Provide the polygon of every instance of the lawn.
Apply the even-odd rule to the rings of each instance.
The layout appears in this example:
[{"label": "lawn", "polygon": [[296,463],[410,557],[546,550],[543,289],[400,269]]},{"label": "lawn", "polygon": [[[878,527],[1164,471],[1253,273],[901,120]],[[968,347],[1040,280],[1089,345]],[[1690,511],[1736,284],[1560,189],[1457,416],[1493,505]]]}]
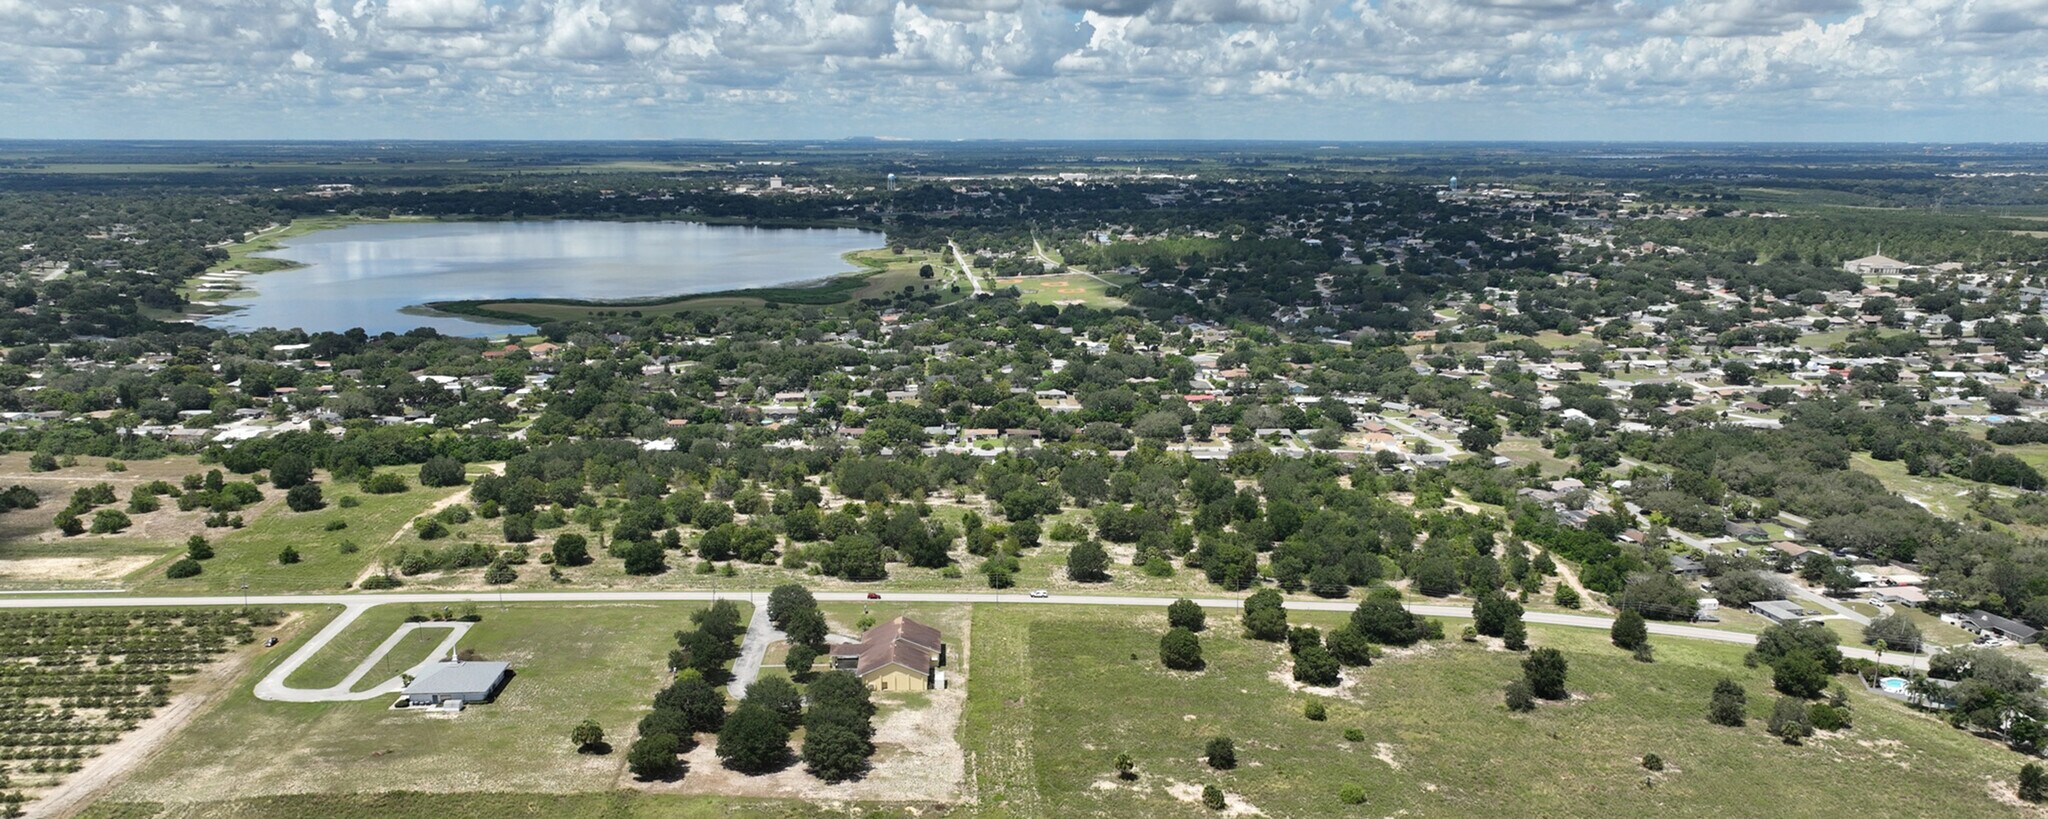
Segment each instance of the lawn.
[{"label": "lawn", "polygon": [[[186,803],[299,794],[360,794],[404,789],[444,793],[484,791],[550,794],[609,791],[620,778],[634,725],[666,678],[666,654],[695,604],[607,604],[485,606],[480,621],[460,642],[486,658],[510,661],[516,674],[494,703],[474,706],[455,717],[389,709],[386,701],[309,704],[261,702],[248,693],[255,676],[247,677],[220,707],[198,718],[177,741],[118,788],[108,802]],[[567,739],[569,730],[584,717],[597,719],[618,749],[609,755],[579,755]]]},{"label": "lawn", "polygon": [[[1594,631],[1534,627],[1531,641],[1566,651],[1574,700],[1515,716],[1501,706],[1501,685],[1518,674],[1519,655],[1452,640],[1354,672],[1363,680],[1341,695],[1327,696],[1328,722],[1311,722],[1300,716],[1306,694],[1291,693],[1273,672],[1286,667],[1284,648],[1241,639],[1233,619],[1213,612],[1202,642],[1209,669],[1199,674],[1166,673],[1155,659],[1163,612],[980,607],[973,622],[978,664],[1015,672],[983,676],[972,689],[964,737],[985,815],[1200,816],[1211,812],[1188,798],[1209,782],[1267,815],[1705,815],[1781,815],[1790,799],[1814,816],[2011,815],[1991,795],[1987,781],[2009,782],[2023,758],[1890,701],[1854,694],[1855,729],[1788,747],[1767,735],[1762,724],[1772,701],[1766,672],[1742,667],[1742,647],[1663,639],[1656,664],[1637,664]],[[1712,683],[1723,676],[1739,680],[1749,690],[1751,723],[1740,729],[1712,727],[1702,717]],[[1200,761],[1204,742],[1217,734],[1234,738],[1240,763],[1234,772],[1213,772]],[[1110,761],[1120,750],[1135,756],[1139,778],[1128,784],[1114,778]],[[1355,810],[1339,803],[1336,790],[1349,782],[1364,787],[1369,803]],[[1671,767],[1653,776],[1638,765],[1645,752],[1659,753]],[[1342,738],[1349,726],[1364,730],[1363,743]],[[1330,625],[1334,617],[1295,619]]]},{"label": "lawn", "polygon": [[[319,689],[338,684],[406,619],[407,607],[398,605],[384,605],[368,609],[339,634],[319,653],[291,673],[285,681],[289,687]],[[446,636],[440,632],[430,632],[438,636]]]}]

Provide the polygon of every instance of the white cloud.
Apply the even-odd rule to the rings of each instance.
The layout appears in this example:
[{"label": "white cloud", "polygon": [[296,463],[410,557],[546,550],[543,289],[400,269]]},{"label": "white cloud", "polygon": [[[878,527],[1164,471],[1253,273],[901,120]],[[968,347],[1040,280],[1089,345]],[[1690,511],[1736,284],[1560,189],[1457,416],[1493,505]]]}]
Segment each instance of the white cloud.
[{"label": "white cloud", "polygon": [[[1860,136],[1855,119],[1894,121],[1913,113],[2004,128],[2000,138],[2039,132],[2048,106],[2048,0],[863,0],[215,0],[205,3],[140,5],[102,0],[0,0],[0,76],[0,136],[91,135],[328,136],[341,127],[379,135],[493,136],[509,123],[533,135],[583,136],[600,127],[712,136],[825,135],[858,131],[944,135],[1495,136],[1505,110],[1529,133],[1589,137],[1619,133],[1698,137],[1686,122],[1843,121],[1841,137]],[[291,99],[274,135],[217,132],[249,121],[226,113]]]}]

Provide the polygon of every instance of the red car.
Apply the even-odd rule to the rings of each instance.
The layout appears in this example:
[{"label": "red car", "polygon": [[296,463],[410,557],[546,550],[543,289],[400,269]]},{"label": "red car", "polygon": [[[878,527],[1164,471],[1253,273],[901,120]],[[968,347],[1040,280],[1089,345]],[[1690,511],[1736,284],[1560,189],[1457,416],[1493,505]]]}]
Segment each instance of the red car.
[{"label": "red car", "polygon": [[874,592],[868,592],[866,598],[872,600],[881,599],[881,594]]}]

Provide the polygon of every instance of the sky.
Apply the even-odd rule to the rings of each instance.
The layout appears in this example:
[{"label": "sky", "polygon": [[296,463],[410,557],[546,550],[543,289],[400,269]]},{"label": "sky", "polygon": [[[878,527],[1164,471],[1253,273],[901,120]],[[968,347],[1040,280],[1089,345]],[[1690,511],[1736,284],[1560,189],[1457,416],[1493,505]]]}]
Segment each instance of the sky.
[{"label": "sky", "polygon": [[256,0],[146,1],[0,0],[0,138],[366,139],[547,139],[1102,138],[1371,140],[2048,141],[2048,0],[1706,0],[1698,2],[1543,0]]}]

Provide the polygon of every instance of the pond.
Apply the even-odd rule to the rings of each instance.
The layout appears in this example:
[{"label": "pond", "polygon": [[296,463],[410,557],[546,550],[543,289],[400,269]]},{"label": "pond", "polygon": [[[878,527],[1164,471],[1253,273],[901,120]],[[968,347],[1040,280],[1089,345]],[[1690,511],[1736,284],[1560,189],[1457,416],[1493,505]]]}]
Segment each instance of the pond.
[{"label": "pond", "polygon": [[204,320],[210,326],[238,331],[267,327],[338,331],[360,327],[371,333],[429,327],[450,335],[487,336],[525,329],[523,325],[499,323],[408,309],[433,301],[541,297],[606,300],[664,296],[810,282],[852,270],[841,254],[883,245],[882,233],[852,229],[787,229],[672,222],[539,221],[535,222],[431,222],[359,224],[284,240],[282,249],[259,255],[300,262],[301,267],[243,278],[242,287],[255,292],[220,301],[236,311]]}]

